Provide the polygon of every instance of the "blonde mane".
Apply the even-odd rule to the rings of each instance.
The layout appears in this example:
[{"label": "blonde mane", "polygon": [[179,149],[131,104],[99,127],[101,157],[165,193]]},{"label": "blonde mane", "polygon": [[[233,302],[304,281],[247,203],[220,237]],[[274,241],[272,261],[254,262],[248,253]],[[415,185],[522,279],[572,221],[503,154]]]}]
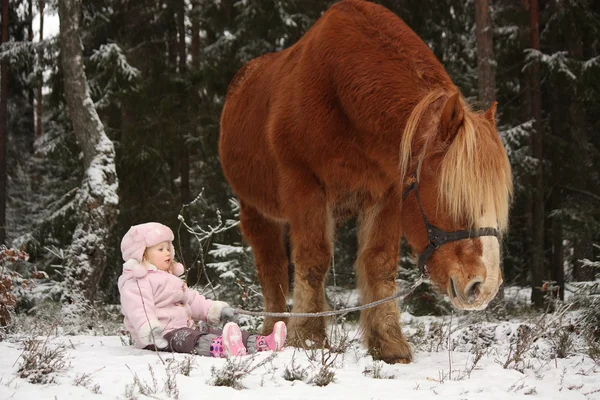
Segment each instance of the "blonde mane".
[{"label": "blonde mane", "polygon": [[[492,124],[486,122],[481,114],[474,112],[461,100],[464,110],[464,119],[441,162],[439,168],[438,193],[438,206],[448,214],[453,221],[465,220],[469,226],[476,228],[481,225],[484,213],[495,213],[498,229],[505,231],[508,225],[508,212],[513,189],[511,168],[505,150]],[[400,175],[404,183],[410,166],[414,138],[422,118],[428,107],[446,93],[442,89],[429,93],[419,102],[410,115],[403,135],[400,152]],[[428,135],[417,161],[417,180],[419,180],[421,164],[429,148],[432,135]],[[483,223],[490,224],[491,220]]]}]

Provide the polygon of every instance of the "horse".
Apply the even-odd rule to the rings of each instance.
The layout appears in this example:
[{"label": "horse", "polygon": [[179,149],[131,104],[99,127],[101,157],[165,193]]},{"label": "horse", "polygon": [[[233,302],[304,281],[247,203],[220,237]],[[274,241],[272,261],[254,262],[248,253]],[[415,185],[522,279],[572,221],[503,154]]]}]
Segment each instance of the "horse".
[{"label": "horse", "polygon": [[[315,313],[328,309],[324,289],[326,275],[330,266],[336,224],[346,216],[358,217],[358,248],[355,269],[363,305],[395,294],[401,240],[404,235],[425,275],[458,309],[481,310],[494,298],[502,281],[500,265],[500,237],[507,227],[512,188],[512,170],[495,125],[496,102],[485,113],[472,110],[431,50],[402,20],[386,8],[363,0],[343,0],[331,6],[295,44],[279,52],[266,54],[250,61],[237,72],[228,88],[220,120],[219,154],[222,170],[240,204],[240,230],[253,252],[266,311],[284,312],[289,289],[288,263],[295,265],[292,312]],[[401,329],[398,306],[392,301],[361,311],[360,320],[363,342],[374,357],[389,363],[410,363],[414,355]],[[326,318],[295,317],[288,319],[288,343],[299,348],[327,345]],[[264,318],[263,331],[269,333],[277,318]],[[292,252],[285,251],[288,238]]]}]

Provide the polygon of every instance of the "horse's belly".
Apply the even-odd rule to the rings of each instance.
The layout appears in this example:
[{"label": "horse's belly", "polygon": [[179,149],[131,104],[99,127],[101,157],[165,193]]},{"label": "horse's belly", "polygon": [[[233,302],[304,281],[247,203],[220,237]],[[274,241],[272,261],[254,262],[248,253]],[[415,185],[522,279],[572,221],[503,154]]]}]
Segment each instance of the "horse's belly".
[{"label": "horse's belly", "polygon": [[372,207],[378,200],[373,194],[366,192],[341,192],[339,193],[328,195],[328,202],[332,211],[332,215],[336,223],[340,223],[347,219],[358,215],[363,210]]}]

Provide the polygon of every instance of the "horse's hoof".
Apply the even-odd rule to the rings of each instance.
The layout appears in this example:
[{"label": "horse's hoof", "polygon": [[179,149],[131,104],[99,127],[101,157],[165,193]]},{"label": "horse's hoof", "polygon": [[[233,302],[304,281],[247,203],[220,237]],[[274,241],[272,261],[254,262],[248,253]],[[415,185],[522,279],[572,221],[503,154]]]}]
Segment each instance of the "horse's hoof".
[{"label": "horse's hoof", "polygon": [[398,343],[387,343],[387,346],[383,347],[379,346],[370,346],[369,352],[374,359],[383,361],[389,364],[410,364],[413,360],[413,355],[409,344],[405,340]]},{"label": "horse's hoof", "polygon": [[382,357],[381,360],[388,364],[410,364],[412,361],[412,356],[408,356],[410,357]]},{"label": "horse's hoof", "polygon": [[306,331],[299,329],[288,331],[288,336],[285,343],[289,346],[306,349],[312,349],[319,348],[328,347],[328,342],[326,334],[323,332],[314,332]]}]

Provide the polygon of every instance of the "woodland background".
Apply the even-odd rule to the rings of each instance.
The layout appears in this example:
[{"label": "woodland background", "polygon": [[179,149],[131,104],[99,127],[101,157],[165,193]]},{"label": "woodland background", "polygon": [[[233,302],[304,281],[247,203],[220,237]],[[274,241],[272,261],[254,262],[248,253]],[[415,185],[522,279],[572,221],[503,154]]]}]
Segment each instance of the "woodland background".
[{"label": "woodland background", "polygon": [[[260,307],[260,297],[250,253],[237,228],[237,205],[220,169],[217,149],[220,113],[228,83],[239,68],[254,57],[285,48],[295,43],[333,1],[315,0],[89,0],[2,0],[2,23],[0,115],[0,243],[7,245],[0,252],[0,325],[8,325],[13,312],[34,312],[50,302],[61,305],[64,318],[107,304],[118,304],[116,281],[122,270],[119,241],[131,225],[156,220],[175,230],[178,258],[188,267],[188,284],[211,287],[215,294],[238,305]],[[592,0],[377,0],[407,22],[434,52],[467,99],[481,110],[498,100],[498,127],[512,164],[515,184],[509,231],[503,244],[504,284],[532,287],[532,303],[541,308],[547,295],[564,296],[566,282],[595,281],[600,260],[600,2]],[[349,221],[338,234],[330,283],[349,288],[354,282],[352,265],[355,254],[354,221]],[[42,13],[60,15],[60,36],[44,37]],[[414,280],[417,274],[412,257],[403,257],[399,279]],[[435,295],[428,292],[418,299],[428,312],[436,312]]]}]

